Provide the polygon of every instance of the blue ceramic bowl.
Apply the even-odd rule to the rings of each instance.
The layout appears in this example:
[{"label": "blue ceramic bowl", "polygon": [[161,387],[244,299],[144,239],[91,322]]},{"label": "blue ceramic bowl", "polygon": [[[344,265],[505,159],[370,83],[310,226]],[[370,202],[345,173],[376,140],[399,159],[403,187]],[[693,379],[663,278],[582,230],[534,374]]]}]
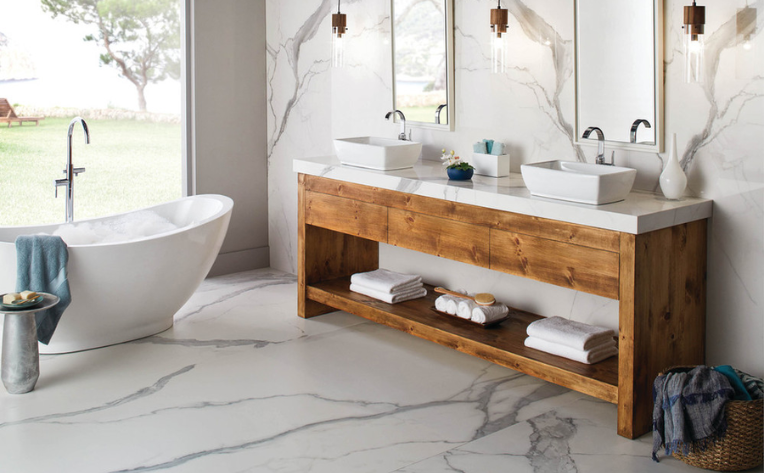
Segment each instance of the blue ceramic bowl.
[{"label": "blue ceramic bowl", "polygon": [[446,168],[447,174],[450,180],[469,180],[473,175],[474,170],[472,169],[465,170],[459,169],[450,169]]}]

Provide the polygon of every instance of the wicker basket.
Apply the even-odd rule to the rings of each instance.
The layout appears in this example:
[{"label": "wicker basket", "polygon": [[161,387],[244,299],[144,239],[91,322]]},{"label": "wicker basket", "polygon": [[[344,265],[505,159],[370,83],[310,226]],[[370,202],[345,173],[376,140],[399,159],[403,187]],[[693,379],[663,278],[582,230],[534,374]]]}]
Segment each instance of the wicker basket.
[{"label": "wicker basket", "polygon": [[689,465],[701,468],[719,471],[736,471],[747,470],[762,465],[764,454],[764,399],[748,401],[728,401],[725,406],[728,426],[724,437],[720,439],[705,450],[693,449],[687,456],[679,452],[672,453],[674,457]]}]

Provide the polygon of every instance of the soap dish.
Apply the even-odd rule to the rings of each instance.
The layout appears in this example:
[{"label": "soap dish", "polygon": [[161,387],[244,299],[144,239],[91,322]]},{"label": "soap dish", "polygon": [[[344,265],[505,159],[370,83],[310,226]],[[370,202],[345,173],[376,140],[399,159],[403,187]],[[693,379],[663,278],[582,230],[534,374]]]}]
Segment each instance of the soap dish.
[{"label": "soap dish", "polygon": [[471,163],[475,168],[475,174],[496,177],[504,177],[509,175],[510,171],[510,157],[508,154],[496,155],[477,153],[473,153]]}]

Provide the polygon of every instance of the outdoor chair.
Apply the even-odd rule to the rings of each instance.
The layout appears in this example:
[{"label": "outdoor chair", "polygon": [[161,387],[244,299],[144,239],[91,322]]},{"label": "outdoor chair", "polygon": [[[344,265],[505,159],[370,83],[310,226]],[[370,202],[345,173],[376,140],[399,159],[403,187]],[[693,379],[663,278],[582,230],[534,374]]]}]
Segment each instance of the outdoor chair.
[{"label": "outdoor chair", "polygon": [[0,98],[0,123],[7,122],[10,129],[12,122],[17,122],[21,126],[23,122],[35,122],[35,126],[39,125],[39,121],[44,119],[44,117],[19,117],[15,112],[8,100],[4,98]]}]

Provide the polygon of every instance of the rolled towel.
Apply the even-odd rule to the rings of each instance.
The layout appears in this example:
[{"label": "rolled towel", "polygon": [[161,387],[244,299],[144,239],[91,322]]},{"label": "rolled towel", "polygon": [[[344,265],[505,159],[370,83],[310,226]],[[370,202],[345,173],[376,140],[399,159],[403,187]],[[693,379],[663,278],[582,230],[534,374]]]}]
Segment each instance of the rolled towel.
[{"label": "rolled towel", "polygon": [[479,307],[474,301],[466,299],[460,299],[457,304],[457,308],[456,315],[461,318],[470,320],[472,317],[472,312],[474,308]]},{"label": "rolled towel", "polygon": [[554,316],[538,320],[528,325],[527,330],[527,334],[532,337],[567,346],[575,349],[584,351],[603,344],[604,342],[612,340],[615,335],[613,330],[582,323],[566,319],[558,316]]},{"label": "rolled towel", "polygon": [[492,155],[500,156],[500,155],[504,154],[504,144],[501,142],[494,142],[490,153]]},{"label": "rolled towel", "polygon": [[351,276],[351,284],[360,285],[373,290],[391,294],[401,292],[409,292],[410,290],[417,289],[421,286],[422,282],[421,276],[404,274],[380,268],[380,269],[362,273],[356,273]]},{"label": "rolled towel", "polygon": [[441,312],[447,312],[446,307],[449,300],[454,298],[453,296],[443,295],[442,295],[435,300],[435,309]]},{"label": "rolled towel", "polygon": [[452,297],[446,301],[445,310],[445,312],[451,315],[456,315],[457,313],[459,300],[455,297]]},{"label": "rolled towel", "polygon": [[490,306],[481,306],[476,304],[472,311],[471,320],[478,323],[484,324],[493,322],[504,317],[508,314],[508,307],[502,303],[497,303]]},{"label": "rolled towel", "polygon": [[379,291],[368,287],[351,283],[350,288],[351,291],[366,295],[375,299],[377,299],[390,304],[393,304],[419,298],[423,297],[427,294],[427,290],[423,287],[402,293],[391,294],[386,292]]},{"label": "rolled towel", "polygon": [[605,343],[585,351],[534,337],[527,337],[524,342],[525,346],[531,348],[586,364],[595,364],[612,356],[617,355],[618,351],[614,340]]}]

